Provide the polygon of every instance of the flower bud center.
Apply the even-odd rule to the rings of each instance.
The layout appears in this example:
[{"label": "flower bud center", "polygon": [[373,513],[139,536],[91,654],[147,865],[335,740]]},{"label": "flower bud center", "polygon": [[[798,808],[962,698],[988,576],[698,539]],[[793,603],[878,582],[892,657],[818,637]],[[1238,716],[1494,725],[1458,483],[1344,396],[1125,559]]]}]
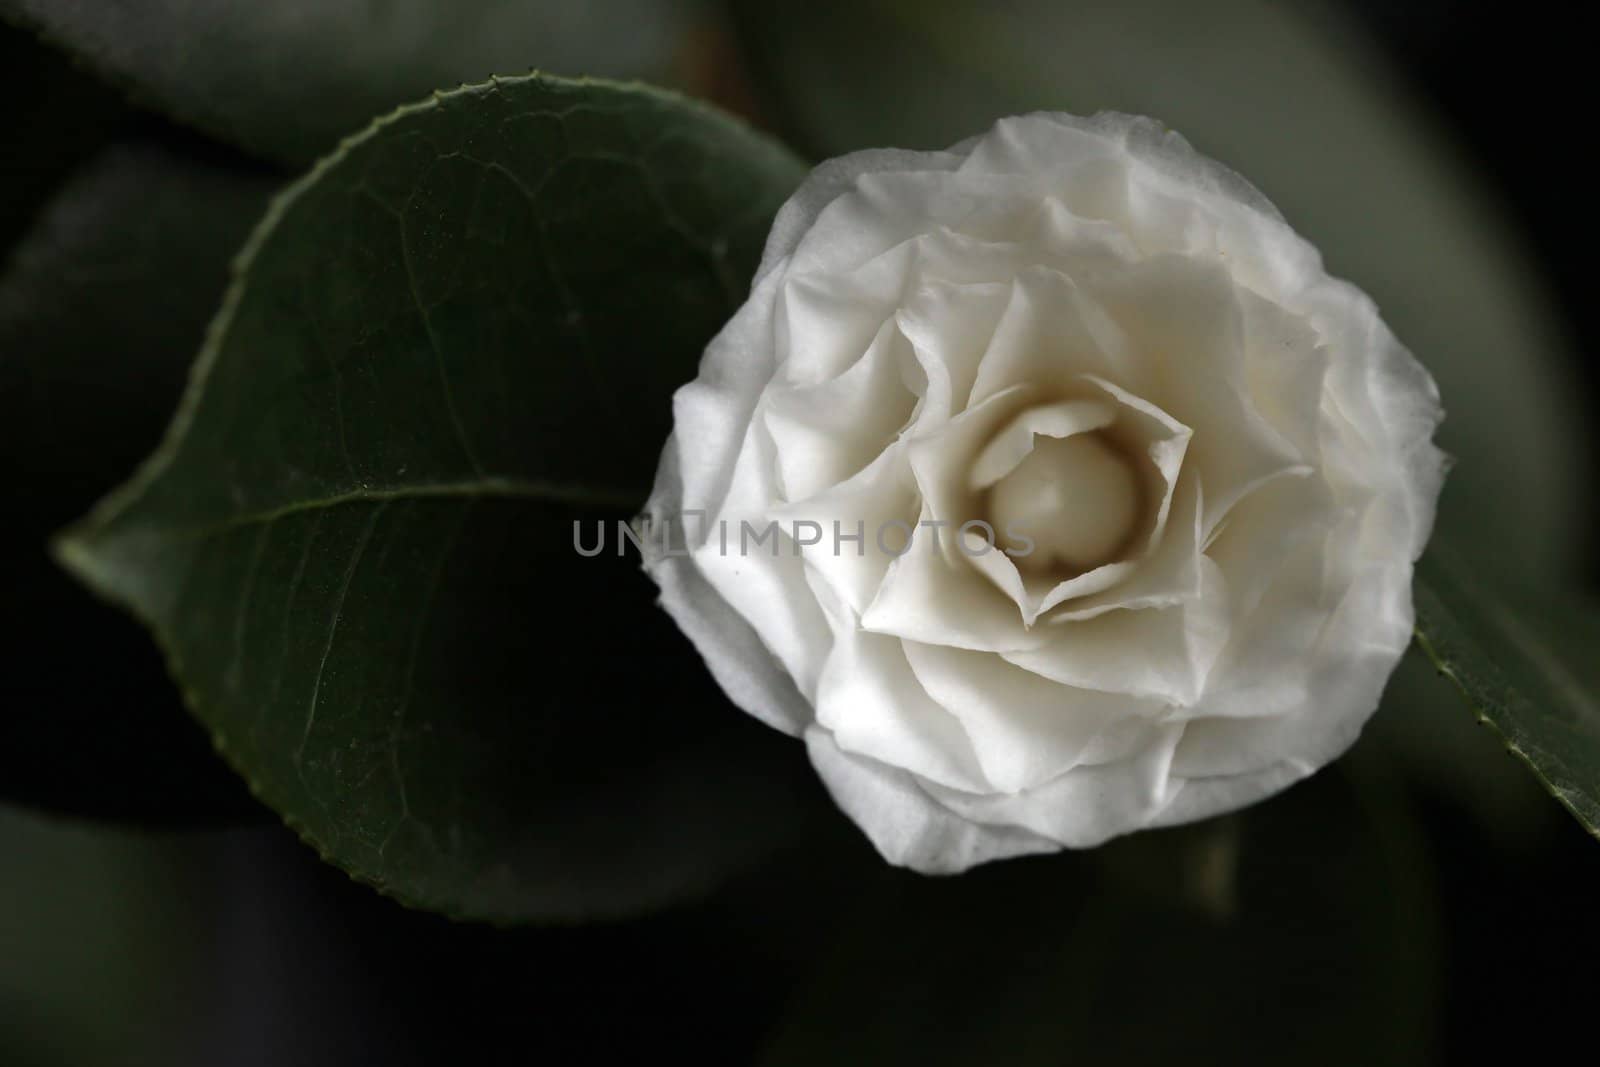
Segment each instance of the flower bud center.
[{"label": "flower bud center", "polygon": [[1116,560],[1132,534],[1140,511],[1140,494],[1136,474],[1128,459],[1099,433],[1082,433],[1063,438],[1036,436],[1032,453],[991,488],[989,500],[990,522],[1006,536],[1024,535],[1036,542],[1033,552],[1012,557],[1021,570],[1038,573],[1064,570],[1079,573]]}]

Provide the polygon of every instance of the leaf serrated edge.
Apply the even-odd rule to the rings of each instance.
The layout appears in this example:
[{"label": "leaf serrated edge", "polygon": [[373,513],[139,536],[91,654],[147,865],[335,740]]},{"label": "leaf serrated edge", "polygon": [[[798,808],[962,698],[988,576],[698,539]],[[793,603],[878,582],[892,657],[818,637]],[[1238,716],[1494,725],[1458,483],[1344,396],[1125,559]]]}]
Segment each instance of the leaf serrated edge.
[{"label": "leaf serrated edge", "polygon": [[638,916],[666,904],[702,898],[714,890],[713,884],[693,885],[665,898],[634,907],[583,910],[536,916],[428,904],[398,888],[350,869],[333,856],[303,822],[269,802],[258,779],[242,765],[222,734],[202,713],[202,701],[185,679],[182,659],[168,630],[132,599],[113,592],[90,546],[95,534],[137,501],[166,468],[183,444],[248,282],[248,273],[259,251],[300,196],[346,158],[350,151],[410,115],[429,111],[454,98],[497,92],[506,85],[543,82],[569,92],[591,87],[641,95],[691,111],[765,147],[776,162],[788,158],[799,176],[805,168],[780,142],[710,104],[643,82],[586,77],[572,78],[532,71],[524,75],[492,75],[487,81],[434,92],[420,100],[401,105],[344,138],[303,175],[275,194],[239,252],[229,262],[229,280],[221,305],[208,324],[199,353],[191,367],[182,397],[160,443],[123,483],[96,503],[88,513],[52,537],[48,549],[57,563],[97,597],[134,617],[152,636],[186,709],[207,733],[216,752],[245,783],[252,797],[273,813],[329,866],[407,909],[441,916],[455,922],[478,922],[495,927],[564,926]]},{"label": "leaf serrated edge", "polygon": [[105,593],[98,584],[85,583],[97,598],[130,614],[149,632],[161,656],[164,668],[179,693],[184,707],[206,733],[216,754],[245,784],[252,798],[273,815],[324,863],[343,874],[350,882],[368,888],[406,909],[445,918],[451,922],[481,924],[501,929],[578,927],[592,922],[624,920],[644,915],[666,905],[704,898],[714,890],[714,885],[692,886],[668,897],[632,907],[576,909],[533,916],[513,911],[479,910],[453,905],[426,902],[391,884],[350,869],[315,837],[307,824],[269,802],[257,777],[244,766],[224,737],[201,713],[202,699],[185,680],[184,662],[166,628],[133,602]]},{"label": "leaf serrated edge", "polygon": [[[147,87],[143,80],[105,61],[102,55],[68,40],[36,15],[0,0],[0,22],[28,35],[46,47],[66,58],[75,68],[119,94],[130,106],[171,121],[210,140],[218,141],[272,167],[292,172],[305,170],[306,155],[287,153],[251,138],[239,125],[220,116],[210,119],[200,112],[188,110]],[[588,85],[637,91],[660,98],[673,99],[695,111],[744,130],[745,134],[769,141],[777,150],[788,152],[786,146],[709,102],[636,79],[614,79],[583,75],[573,76],[559,75],[533,68],[525,73],[513,75],[490,74],[483,82],[463,83],[454,89],[435,90],[432,94],[375,118],[365,127],[340,139],[333,149],[311,162],[314,171],[354,142],[371,133],[375,126],[448,95],[492,87],[502,82],[539,79],[576,86]]]},{"label": "leaf serrated edge", "polygon": [[[1474,691],[1476,687],[1458,670],[1455,657],[1440,649],[1428,632],[1428,623],[1420,615],[1413,631],[1414,642],[1438,673],[1456,689],[1479,724],[1486,727],[1495,735],[1510,754],[1522,762],[1540,784],[1579,824],[1591,836],[1600,841],[1600,811],[1592,801],[1571,785],[1554,781],[1528,745],[1483,708]],[[1501,678],[1494,681],[1503,688],[1510,689]]]},{"label": "leaf serrated edge", "polygon": [[692,111],[762,145],[778,159],[788,156],[799,172],[803,167],[781,143],[712,105],[647,83],[587,77],[571,78],[532,71],[526,75],[506,76],[492,75],[487,81],[434,92],[427,97],[398,107],[372,120],[365,128],[343,138],[335,149],[317,161],[310,170],[274,195],[242,248],[229,263],[229,281],[219,309],[209,323],[199,352],[190,369],[184,393],[159,445],[140,463],[130,478],[97,502],[87,515],[53,537],[52,544],[79,539],[110,522],[137,499],[174,458],[190,427],[226,335],[248,283],[248,273],[258,253],[284,217],[303,194],[344,161],[354,149],[409,116],[433,110],[445,102],[458,98],[495,92],[508,85],[542,82],[568,92],[595,86],[616,92],[635,93]]}]

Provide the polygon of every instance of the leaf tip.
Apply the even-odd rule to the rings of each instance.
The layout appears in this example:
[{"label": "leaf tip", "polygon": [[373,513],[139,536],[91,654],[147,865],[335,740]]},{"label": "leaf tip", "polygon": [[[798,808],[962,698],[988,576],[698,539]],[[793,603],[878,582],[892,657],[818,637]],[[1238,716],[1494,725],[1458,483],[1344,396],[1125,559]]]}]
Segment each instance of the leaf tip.
[{"label": "leaf tip", "polygon": [[89,547],[86,533],[80,525],[74,525],[53,535],[47,545],[48,553],[58,566],[84,584],[95,585],[95,557]]}]

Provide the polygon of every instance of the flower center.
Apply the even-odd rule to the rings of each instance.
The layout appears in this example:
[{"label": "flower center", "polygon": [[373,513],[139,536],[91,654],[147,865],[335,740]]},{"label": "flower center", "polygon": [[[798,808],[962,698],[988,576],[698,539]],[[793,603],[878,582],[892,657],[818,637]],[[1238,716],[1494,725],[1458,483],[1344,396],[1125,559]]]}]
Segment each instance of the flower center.
[{"label": "flower center", "polygon": [[990,489],[989,520],[1003,536],[1025,535],[1036,543],[1033,552],[1013,557],[1018,569],[1039,573],[1065,570],[1080,573],[1115,560],[1133,532],[1140,510],[1140,492],[1136,472],[1126,457],[1098,433],[1081,433],[1061,438],[1038,435],[1032,452]]}]

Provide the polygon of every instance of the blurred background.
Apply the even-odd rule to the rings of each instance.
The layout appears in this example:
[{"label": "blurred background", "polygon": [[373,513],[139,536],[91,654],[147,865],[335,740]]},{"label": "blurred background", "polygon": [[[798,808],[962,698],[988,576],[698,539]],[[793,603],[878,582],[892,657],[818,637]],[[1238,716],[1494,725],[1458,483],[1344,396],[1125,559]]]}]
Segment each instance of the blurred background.
[{"label": "blurred background", "polygon": [[56,574],[42,540],[122,479],[158,439],[227,277],[227,263],[271,194],[372,115],[441,87],[529,69],[646,78],[716,101],[817,159],[864,146],[942,147],[1019,110],[1113,108],[1156,115],[1259,185],[1341,274],[1361,284],[1439,381],[1450,417],[1441,441],[1458,458],[1440,520],[1472,533],[1463,553],[1504,577],[1593,583],[1597,442],[1592,178],[1579,159],[1591,103],[1589,41],[1551,0],[1492,6],[1433,0],[1124,0],[591,1],[284,0],[280,4],[0,0],[0,74],[7,98],[0,187],[0,469],[9,493],[0,551],[8,630],[0,676],[0,1065],[440,1063],[499,1048],[498,1058],[605,1064],[673,1054],[708,1063],[1343,1063],[1450,1064],[1582,1048],[1600,954],[1600,849],[1481,728],[1453,690],[1410,655],[1355,752],[1308,782],[1242,816],[1115,844],[1097,854],[1016,861],[943,881],[887,870],[818,791],[801,833],[735,881],[662,914],[587,926],[499,931],[405,910],[322,863],[246,793],[185,714],[139,629]]}]

